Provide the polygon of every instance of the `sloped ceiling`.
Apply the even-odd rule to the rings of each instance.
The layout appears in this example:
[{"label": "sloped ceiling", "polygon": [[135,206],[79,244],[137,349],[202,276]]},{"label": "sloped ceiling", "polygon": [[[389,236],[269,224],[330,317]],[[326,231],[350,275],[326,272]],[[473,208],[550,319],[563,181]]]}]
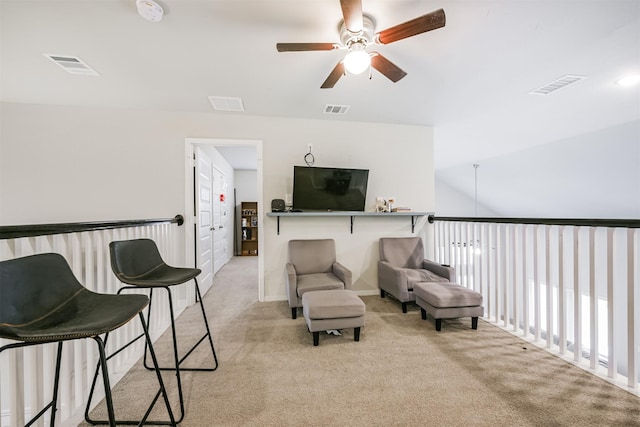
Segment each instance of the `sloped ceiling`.
[{"label": "sloped ceiling", "polygon": [[[436,143],[435,162],[438,171],[638,120],[640,116],[640,89],[619,88],[615,81],[628,73],[640,73],[640,3],[636,0],[363,0],[363,9],[375,19],[378,31],[442,7],[448,20],[444,28],[376,48],[409,74],[396,84],[379,74],[343,76],[334,89],[320,89],[320,85],[343,55],[343,51],[277,53],[276,42],[337,42],[341,8],[337,0],[159,0],[166,13],[161,23],[147,22],[137,14],[135,0],[72,0],[68,1],[0,0],[0,100],[8,102],[71,105],[293,117],[434,126]],[[72,76],[59,68],[42,54],[76,55],[100,73],[101,77]],[[566,74],[586,75],[586,79],[548,96],[530,95],[531,91]],[[214,112],[207,98],[211,95],[243,98],[245,113]],[[352,107],[345,116],[328,116],[322,113],[325,104],[348,105]]]}]

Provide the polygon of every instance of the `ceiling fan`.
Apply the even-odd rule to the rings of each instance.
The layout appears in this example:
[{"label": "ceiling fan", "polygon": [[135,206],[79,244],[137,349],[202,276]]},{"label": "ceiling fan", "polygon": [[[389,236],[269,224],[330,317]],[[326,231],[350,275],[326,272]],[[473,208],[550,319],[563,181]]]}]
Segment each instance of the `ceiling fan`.
[{"label": "ceiling fan", "polygon": [[367,52],[367,47],[373,44],[384,45],[445,26],[446,20],[444,10],[439,9],[395,26],[386,29],[376,33],[373,19],[362,12],[362,0],[340,0],[343,16],[339,29],[341,43],[276,43],[278,52],[315,51],[322,51],[340,49],[344,49],[348,51],[344,58],[339,61],[320,88],[333,88],[341,76],[347,71],[354,74],[359,74],[367,69],[374,68],[395,83],[408,74],[378,52],[373,51]]}]

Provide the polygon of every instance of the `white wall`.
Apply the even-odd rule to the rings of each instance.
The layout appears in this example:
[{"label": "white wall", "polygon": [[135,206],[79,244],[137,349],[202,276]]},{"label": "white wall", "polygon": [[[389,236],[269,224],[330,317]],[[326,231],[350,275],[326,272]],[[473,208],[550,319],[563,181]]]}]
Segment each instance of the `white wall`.
[{"label": "white wall", "polygon": [[[376,195],[394,195],[399,205],[408,206],[417,211],[434,211],[433,131],[428,127],[322,120],[292,119],[220,114],[204,114],[34,105],[3,103],[0,107],[2,122],[0,145],[0,224],[18,224],[107,220],[114,219],[170,217],[185,212],[185,138],[216,138],[262,140],[263,184],[260,203],[264,213],[271,200],[291,191],[293,165],[302,165],[308,144],[312,144],[317,166],[365,168],[370,170],[367,205],[371,209]],[[260,219],[263,232],[264,276],[265,299],[284,299],[283,271],[286,258],[286,243],[290,238],[329,237],[335,238],[339,260],[354,272],[355,290],[376,292],[377,241],[381,235],[411,235],[410,221],[406,218],[357,218],[353,234],[349,234],[349,218],[284,219],[281,223],[281,234],[276,235],[276,220],[263,215]],[[415,233],[426,238],[428,228],[423,217]]]},{"label": "white wall", "polygon": [[471,197],[450,186],[436,175],[435,186],[436,202],[436,208],[435,217],[475,217],[473,216],[483,217],[495,217],[500,216],[494,211],[486,207],[478,199],[477,208],[477,216],[476,213],[476,204],[475,197]]},{"label": "white wall", "polygon": [[[631,122],[520,151],[500,156],[478,160],[478,198],[479,202],[505,217],[624,218],[640,218],[640,120]],[[471,163],[437,171],[438,179],[472,198],[474,193],[474,170]],[[438,208],[443,207],[438,193]]]}]

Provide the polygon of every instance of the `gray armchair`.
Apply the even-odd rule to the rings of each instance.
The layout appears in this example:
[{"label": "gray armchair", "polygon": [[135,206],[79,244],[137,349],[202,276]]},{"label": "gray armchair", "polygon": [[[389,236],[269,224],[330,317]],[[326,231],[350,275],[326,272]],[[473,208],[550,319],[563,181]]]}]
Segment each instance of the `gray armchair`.
[{"label": "gray armchair", "polygon": [[302,297],[305,292],[321,290],[342,289],[351,289],[352,283],[352,272],[336,261],[335,243],[333,239],[319,239],[317,240],[291,240],[288,244],[288,262],[286,266],[286,277],[285,281],[288,300],[291,311],[292,319],[297,319],[297,308],[302,306]]},{"label": "gray armchair", "polygon": [[407,312],[407,303],[415,300],[413,285],[418,282],[455,282],[455,270],[451,267],[433,262],[424,258],[424,249],[421,237],[404,237],[402,238],[381,238],[379,242],[380,259],[378,263],[378,286],[380,290],[380,295],[383,299],[387,293],[401,302],[403,314]]}]

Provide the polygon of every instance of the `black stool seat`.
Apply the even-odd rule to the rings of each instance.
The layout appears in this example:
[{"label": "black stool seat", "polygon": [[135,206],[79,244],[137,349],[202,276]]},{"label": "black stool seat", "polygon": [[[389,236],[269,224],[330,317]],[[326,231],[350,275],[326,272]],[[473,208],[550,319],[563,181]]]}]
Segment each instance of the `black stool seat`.
[{"label": "black stool seat", "polygon": [[171,286],[181,284],[192,280],[200,274],[202,270],[195,268],[187,268],[171,267],[163,263],[155,267],[149,271],[136,276],[129,276],[122,272],[116,274],[119,280],[124,283],[136,286],[153,287]]},{"label": "black stool seat", "polygon": [[[29,342],[34,341],[41,343],[87,338],[104,334],[122,326],[132,319],[148,305],[149,299],[146,295],[116,295],[98,294],[82,288],[59,306],[40,314],[41,308],[32,303],[22,306],[26,316],[37,320],[14,324],[0,323],[0,337],[9,339]],[[5,296],[3,291],[3,301]]]},{"label": "black stool seat", "polygon": [[[46,253],[0,262],[0,337],[18,342],[0,347],[0,352],[9,349],[54,342],[58,343],[57,357],[52,400],[26,424],[31,425],[51,407],[51,417],[50,426],[54,426],[62,352],[62,345],[64,341],[88,338],[94,339],[98,345],[100,360],[98,367],[102,369],[106,403],[109,416],[108,424],[115,426],[115,418],[104,349],[104,341],[99,337],[122,326],[138,315],[141,321],[160,387],[152,404],[162,395],[170,417],[170,425],[175,423],[142,312],[151,300],[145,295],[112,295],[95,293],[85,288],[78,282],[65,259],[60,254]],[[138,424],[142,424],[148,415],[149,411],[143,418]]]}]

